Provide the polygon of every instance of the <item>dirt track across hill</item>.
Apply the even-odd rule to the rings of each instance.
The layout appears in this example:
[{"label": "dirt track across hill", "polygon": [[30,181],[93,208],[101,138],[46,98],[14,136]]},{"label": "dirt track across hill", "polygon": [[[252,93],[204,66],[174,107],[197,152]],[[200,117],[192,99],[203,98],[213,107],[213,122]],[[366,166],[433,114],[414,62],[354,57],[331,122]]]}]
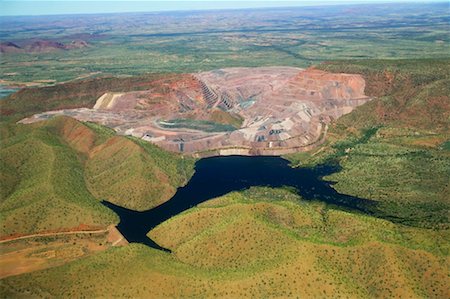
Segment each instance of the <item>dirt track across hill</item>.
[{"label": "dirt track across hill", "polygon": [[33,238],[38,237],[47,237],[65,235],[86,234],[94,234],[105,233],[109,231],[109,227],[105,229],[99,230],[93,230],[85,231],[87,230],[75,231],[60,232],[46,233],[40,233],[22,236],[8,239],[0,240],[0,244],[18,240]]},{"label": "dirt track across hill", "polygon": [[[111,247],[128,245],[128,242],[113,224],[107,228],[95,230],[78,230],[62,232],[54,232],[40,233],[0,240],[0,279],[6,277],[48,268],[63,264],[69,261],[81,258],[100,251],[106,250]],[[39,237],[58,237],[44,240]]]}]

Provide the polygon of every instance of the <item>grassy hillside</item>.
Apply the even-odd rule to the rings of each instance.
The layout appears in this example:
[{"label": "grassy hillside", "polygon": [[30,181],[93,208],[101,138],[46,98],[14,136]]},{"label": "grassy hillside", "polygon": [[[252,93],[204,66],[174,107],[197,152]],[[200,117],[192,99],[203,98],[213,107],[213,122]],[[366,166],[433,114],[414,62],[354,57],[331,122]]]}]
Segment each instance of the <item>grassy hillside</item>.
[{"label": "grassy hillside", "polygon": [[122,248],[116,248],[63,266],[5,279],[0,282],[0,292],[6,296],[70,296],[93,297],[103,296],[136,297],[272,297],[276,296],[287,297],[416,297],[439,298],[445,297],[448,287],[446,280],[448,273],[448,245],[442,240],[449,235],[446,231],[413,228],[366,216],[334,210],[321,203],[305,202],[289,191],[264,188],[253,188],[247,191],[231,193],[220,198],[206,202],[175,217],[155,228],[150,235],[161,244],[172,249],[173,255],[135,244]]},{"label": "grassy hillside", "polygon": [[437,226],[448,226],[448,217],[447,212],[450,207],[448,200],[450,169],[450,152],[445,145],[450,139],[450,59],[425,60],[406,60],[346,61],[323,64],[319,68],[330,71],[362,74],[366,80],[366,94],[373,96],[374,100],[358,108],[351,113],[341,118],[330,128],[327,142],[322,147],[306,153],[293,154],[288,157],[295,165],[314,165],[326,162],[337,162],[343,167],[342,171],[325,178],[335,182],[335,187],[339,192],[376,200],[381,202],[381,208],[389,214],[410,224],[430,227]]},{"label": "grassy hillside", "polygon": [[85,124],[64,116],[31,125],[7,124],[1,126],[2,143],[0,149],[1,160],[0,173],[2,180],[0,210],[2,222],[0,235],[71,229],[83,225],[94,227],[104,227],[109,224],[118,222],[117,216],[100,204],[98,200],[107,200],[132,209],[148,209],[168,199],[174,194],[176,187],[182,184],[193,174],[193,160],[183,158],[165,152],[154,146],[124,137],[115,136],[109,129],[93,124]]},{"label": "grassy hillside", "polygon": [[26,234],[44,231],[66,230],[75,228],[81,225],[92,227],[105,227],[110,224],[118,222],[118,217],[102,205],[94,198],[85,185],[83,168],[75,151],[51,131],[55,129],[54,123],[49,122],[33,126],[11,125],[6,128],[2,126],[2,131],[7,130],[10,135],[2,139],[0,151],[2,165],[1,163],[2,190],[0,208],[1,221],[0,236],[15,234]]},{"label": "grassy hillside", "polygon": [[109,139],[104,143],[94,148],[90,153],[89,159],[86,164],[86,183],[93,194],[98,198],[102,198],[121,206],[136,210],[147,210],[164,202],[174,195],[178,186],[184,185],[193,173],[193,159],[185,158],[165,151],[147,142],[143,142],[139,140],[116,136]]}]

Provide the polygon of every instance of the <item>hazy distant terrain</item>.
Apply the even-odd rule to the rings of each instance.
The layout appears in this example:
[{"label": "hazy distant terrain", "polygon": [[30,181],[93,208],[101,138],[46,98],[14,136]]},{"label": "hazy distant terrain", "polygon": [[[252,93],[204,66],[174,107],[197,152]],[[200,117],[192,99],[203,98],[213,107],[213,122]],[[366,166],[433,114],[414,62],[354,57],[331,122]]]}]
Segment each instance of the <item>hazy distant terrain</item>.
[{"label": "hazy distant terrain", "polygon": [[269,65],[303,67],[323,61],[336,59],[436,57],[449,56],[449,23],[448,4],[443,2],[424,4],[400,4],[360,5],[217,11],[180,12],[61,16],[0,17],[0,42],[12,43],[24,50],[9,46],[1,55],[0,80],[29,82],[38,80],[62,81],[88,76],[98,76],[102,74],[132,75],[150,72],[194,72],[234,66],[265,66]]}]

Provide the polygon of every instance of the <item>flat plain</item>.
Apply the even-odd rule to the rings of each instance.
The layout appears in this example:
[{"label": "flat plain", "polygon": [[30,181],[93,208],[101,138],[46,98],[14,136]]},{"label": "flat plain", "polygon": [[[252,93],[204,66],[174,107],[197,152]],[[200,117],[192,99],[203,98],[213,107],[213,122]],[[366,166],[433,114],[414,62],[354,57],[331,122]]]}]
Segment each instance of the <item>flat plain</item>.
[{"label": "flat plain", "polygon": [[[0,81],[43,85],[81,78],[110,75],[135,75],[147,73],[186,73],[212,70],[226,67],[287,66],[304,68],[325,61],[340,59],[378,59],[432,57],[449,57],[449,19],[447,2],[433,3],[366,5],[350,5],[270,9],[121,14],[0,18],[0,40],[25,47],[32,42],[42,42],[34,53],[2,53],[2,63],[0,67]],[[69,44],[74,40],[83,40],[88,46],[67,50],[54,42]]]}]

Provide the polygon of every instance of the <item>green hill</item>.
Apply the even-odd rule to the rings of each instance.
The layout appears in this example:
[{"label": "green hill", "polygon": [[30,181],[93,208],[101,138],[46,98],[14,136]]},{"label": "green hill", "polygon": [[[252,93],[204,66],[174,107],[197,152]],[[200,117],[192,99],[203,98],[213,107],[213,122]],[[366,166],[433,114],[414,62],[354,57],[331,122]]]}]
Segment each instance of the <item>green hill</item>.
[{"label": "green hill", "polygon": [[335,210],[321,203],[307,202],[286,190],[263,188],[253,188],[242,192],[234,192],[202,204],[174,217],[151,231],[150,235],[161,244],[173,250],[172,254],[133,244],[123,248],[114,248],[93,256],[58,267],[19,276],[6,278],[0,282],[0,292],[6,296],[103,297],[119,296],[124,298],[151,297],[316,297],[420,297],[435,298],[444,297],[447,291],[448,263],[446,256],[449,247],[444,240],[448,235],[447,231],[413,228],[366,216]]},{"label": "green hill", "polygon": [[89,189],[97,198],[104,198],[118,205],[137,210],[147,210],[164,202],[174,195],[178,186],[184,185],[193,173],[193,159],[181,157],[158,148],[150,143],[134,139],[115,136],[93,149],[86,164],[86,182]]},{"label": "green hill", "polygon": [[1,126],[2,140],[0,150],[1,160],[0,176],[2,180],[0,211],[2,221],[0,235],[23,234],[39,232],[72,229],[81,225],[92,227],[105,227],[110,224],[119,222],[117,216],[98,202],[104,199],[132,209],[147,209],[159,204],[168,199],[175,193],[176,187],[182,184],[192,175],[193,161],[165,152],[157,147],[124,137],[115,136],[109,129],[93,124],[84,124],[73,119],[65,117],[58,117],[50,120],[30,125],[8,124]]},{"label": "green hill", "polygon": [[105,227],[110,224],[118,222],[118,218],[95,199],[88,190],[84,182],[83,168],[75,151],[64,143],[61,138],[52,132],[53,127],[51,123],[32,126],[9,126],[11,136],[2,139],[0,154],[2,158],[1,175],[6,180],[2,180],[2,195],[0,207],[1,223],[0,235],[25,234],[39,232],[72,229],[82,224],[91,227]]},{"label": "green hill", "polygon": [[375,98],[370,102],[359,107],[349,114],[340,118],[330,128],[326,144],[310,152],[294,154],[287,157],[296,165],[310,166],[326,162],[339,163],[343,170],[325,178],[337,183],[334,186],[339,192],[376,200],[381,203],[380,207],[384,212],[409,224],[430,227],[448,227],[448,211],[450,207],[448,200],[450,169],[450,153],[445,145],[450,139],[450,59],[424,59],[422,60],[389,60],[339,61],[320,65],[319,68],[329,71],[363,74],[366,81],[366,94]]}]

